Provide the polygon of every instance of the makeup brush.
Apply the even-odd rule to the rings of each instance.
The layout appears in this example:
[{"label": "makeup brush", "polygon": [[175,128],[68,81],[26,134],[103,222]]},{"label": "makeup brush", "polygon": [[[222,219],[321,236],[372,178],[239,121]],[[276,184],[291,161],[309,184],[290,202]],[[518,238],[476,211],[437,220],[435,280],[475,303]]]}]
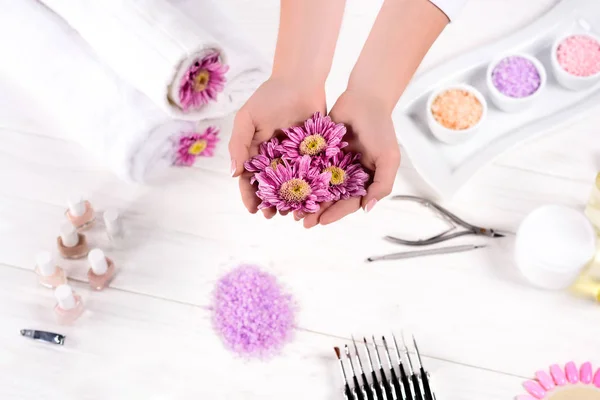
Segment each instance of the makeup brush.
[{"label": "makeup brush", "polygon": [[400,355],[399,347],[394,334],[392,334],[399,366],[400,374],[400,378],[402,382],[404,389],[405,395],[407,399],[412,399],[413,397],[412,393],[411,384],[409,377],[406,373],[402,360],[401,353]]},{"label": "makeup brush", "polygon": [[381,387],[378,381],[376,372],[373,366],[371,355],[367,341],[367,340],[364,336],[363,339],[364,345],[366,350],[371,371],[371,375],[373,387],[376,396],[376,400],[385,400]]},{"label": "makeup brush", "polygon": [[352,360],[350,356],[348,345],[345,345],[345,352],[346,356],[350,363],[353,375],[354,390],[357,400],[365,400],[363,391],[362,390],[357,377]]},{"label": "makeup brush", "polygon": [[387,379],[380,356],[375,339],[373,334],[372,339],[373,343],[377,360],[379,365],[379,369],[382,387],[383,387],[387,400],[394,400],[394,395],[393,397],[392,389]]},{"label": "makeup brush", "polygon": [[[382,339],[387,357],[388,362],[390,369],[391,380],[396,394],[396,398],[399,400],[403,400],[404,398],[402,394],[402,390],[400,386],[400,383],[397,376],[394,368],[392,362],[388,347],[387,342],[384,336],[382,336]],[[408,397],[407,400],[411,400]]]},{"label": "makeup brush", "polygon": [[346,400],[354,400],[354,397],[351,390],[347,379],[345,370],[342,359],[341,358],[340,350],[338,347],[334,347],[334,350],[338,359],[344,383],[344,393]]},{"label": "makeup brush", "polygon": [[361,376],[361,377],[363,384],[363,388],[365,395],[366,393],[367,400],[375,400],[374,398],[373,391],[372,391],[367,378],[365,374],[363,369],[362,362],[359,356],[359,352],[357,347],[356,342],[353,336],[351,336],[352,341],[355,349],[355,355]]},{"label": "makeup brush", "polygon": [[417,356],[419,364],[420,373],[422,384],[423,382],[424,396],[425,400],[434,400],[433,394],[431,389],[428,375],[424,369],[423,366],[419,350],[414,335],[413,336],[413,342],[414,346]]},{"label": "makeup brush", "polygon": [[420,387],[419,378],[414,372],[408,348],[405,341],[403,331],[402,333],[402,339],[407,359],[408,360],[409,374],[413,383],[414,397],[415,400],[423,400],[422,393]]}]

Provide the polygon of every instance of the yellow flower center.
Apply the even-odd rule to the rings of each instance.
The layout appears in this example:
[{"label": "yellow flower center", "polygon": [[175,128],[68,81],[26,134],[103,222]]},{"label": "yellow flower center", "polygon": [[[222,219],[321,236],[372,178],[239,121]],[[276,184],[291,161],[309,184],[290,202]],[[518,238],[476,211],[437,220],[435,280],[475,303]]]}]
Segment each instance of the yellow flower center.
[{"label": "yellow flower center", "polygon": [[283,164],[281,158],[275,158],[271,161],[270,166],[273,170],[275,170],[277,169],[277,165]]},{"label": "yellow flower center", "polygon": [[327,143],[323,136],[319,134],[313,134],[315,135],[310,135],[305,138],[300,144],[300,153],[303,155],[308,155],[313,156],[318,154],[326,148]]},{"label": "yellow flower center", "polygon": [[210,79],[210,75],[208,71],[206,70],[200,70],[193,79],[194,83],[193,87],[196,92],[201,92],[205,90],[207,86]]},{"label": "yellow flower center", "polygon": [[296,179],[292,179],[282,184],[279,191],[280,196],[287,201],[294,202],[299,202],[305,200],[312,192],[310,187],[308,183],[302,179]]},{"label": "yellow flower center", "polygon": [[192,155],[198,155],[202,153],[207,147],[207,141],[202,139],[194,142],[189,148],[188,153]]},{"label": "yellow flower center", "polygon": [[338,167],[334,166],[330,166],[332,167],[325,168],[323,172],[330,172],[331,174],[330,184],[335,186],[344,183],[344,182],[346,178],[346,172],[342,169]]}]

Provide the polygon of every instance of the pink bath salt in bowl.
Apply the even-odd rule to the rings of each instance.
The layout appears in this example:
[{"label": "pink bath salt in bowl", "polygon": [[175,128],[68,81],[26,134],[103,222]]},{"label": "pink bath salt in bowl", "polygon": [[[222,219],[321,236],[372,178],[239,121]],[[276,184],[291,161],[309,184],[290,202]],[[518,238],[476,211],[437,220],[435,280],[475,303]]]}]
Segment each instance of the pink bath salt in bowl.
[{"label": "pink bath salt in bowl", "polygon": [[567,72],[572,75],[580,77],[589,77],[600,73],[600,42],[594,37],[587,35],[572,35],[562,40],[558,46],[556,54],[559,65]]}]

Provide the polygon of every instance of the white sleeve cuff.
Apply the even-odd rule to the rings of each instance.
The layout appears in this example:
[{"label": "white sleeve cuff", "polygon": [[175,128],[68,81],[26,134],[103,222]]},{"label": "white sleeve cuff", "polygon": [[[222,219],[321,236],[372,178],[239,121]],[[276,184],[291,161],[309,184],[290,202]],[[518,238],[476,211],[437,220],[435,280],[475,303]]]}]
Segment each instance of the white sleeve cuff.
[{"label": "white sleeve cuff", "polygon": [[445,13],[449,20],[452,21],[457,17],[460,11],[466,2],[466,0],[430,0],[430,2],[437,6],[441,11]]}]

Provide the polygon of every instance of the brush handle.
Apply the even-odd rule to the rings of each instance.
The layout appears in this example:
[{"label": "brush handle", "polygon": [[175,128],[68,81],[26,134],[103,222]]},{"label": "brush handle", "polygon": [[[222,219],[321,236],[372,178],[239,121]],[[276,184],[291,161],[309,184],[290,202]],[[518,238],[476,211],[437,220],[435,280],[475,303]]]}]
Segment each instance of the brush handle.
[{"label": "brush handle", "polygon": [[385,392],[386,398],[389,400],[394,400],[393,392],[385,375],[383,368],[381,368],[380,371],[381,379],[381,383],[383,388]]},{"label": "brush handle", "polygon": [[367,399],[368,400],[375,400],[373,392],[371,387],[366,376],[363,371],[363,373],[361,375],[363,383],[363,389],[366,395]]},{"label": "brush handle", "polygon": [[424,396],[425,400],[434,400],[433,394],[430,386],[429,379],[426,372],[425,372],[423,368],[421,368],[420,371],[421,379],[423,384]]},{"label": "brush handle", "polygon": [[355,400],[354,394],[353,393],[348,384],[346,384],[345,387],[344,394],[346,399],[349,400]]},{"label": "brush handle", "polygon": [[411,384],[408,377],[402,364],[400,364],[400,371],[401,379],[404,389],[405,394],[405,398],[408,400],[412,400],[413,396],[411,388]]},{"label": "brush handle", "polygon": [[413,385],[414,391],[414,399],[417,400],[423,400],[422,394],[420,389],[420,385],[418,376],[415,374],[414,373],[411,377]]},{"label": "brush handle", "polygon": [[378,381],[376,372],[372,371],[371,373],[373,386],[373,389],[376,396],[376,400],[386,400],[383,393],[380,385]]},{"label": "brush handle", "polygon": [[356,397],[357,400],[365,400],[364,394],[362,389],[360,385],[356,376],[353,377],[354,387],[354,393]]},{"label": "brush handle", "polygon": [[404,398],[402,395],[402,390],[400,386],[400,383],[393,367],[391,367],[390,370],[391,378],[396,397],[399,400],[403,400]]}]

